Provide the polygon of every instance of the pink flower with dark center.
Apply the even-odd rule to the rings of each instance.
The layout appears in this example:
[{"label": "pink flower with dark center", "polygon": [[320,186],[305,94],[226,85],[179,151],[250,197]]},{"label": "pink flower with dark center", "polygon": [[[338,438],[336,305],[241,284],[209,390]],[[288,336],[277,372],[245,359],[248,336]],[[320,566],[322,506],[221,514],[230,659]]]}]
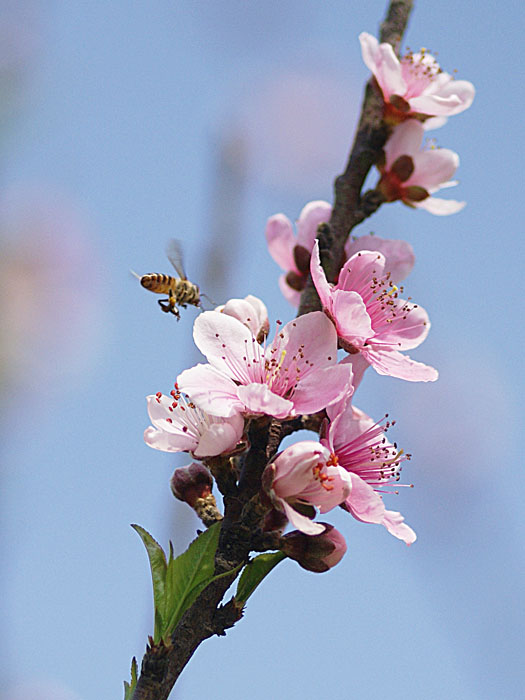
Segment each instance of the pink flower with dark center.
[{"label": "pink flower with dark center", "polygon": [[334,454],[340,467],[348,471],[353,486],[344,506],[356,519],[369,523],[376,523],[384,525],[390,533],[410,545],[417,539],[414,531],[405,523],[400,513],[386,510],[380,493],[390,493],[393,484],[399,485],[401,464],[411,457],[388,441],[385,435],[388,428],[395,423],[384,420],[377,423],[348,401],[326,409],[331,422],[330,423],[327,436],[320,441]]},{"label": "pink flower with dark center", "polygon": [[[337,466],[337,461],[329,449],[314,441],[301,441],[287,448],[277,456],[275,460],[267,466],[262,478],[263,487],[270,497],[276,508],[284,512],[294,527],[308,535],[316,535],[325,531],[324,524],[312,522],[316,508],[323,514],[343,503],[350,494],[351,478],[347,471]],[[311,517],[302,513],[305,509]]]},{"label": "pink flower with dark center", "polygon": [[154,427],[148,427],[144,434],[145,443],[155,449],[168,452],[189,452],[199,458],[214,456],[232,451],[242,437],[244,426],[244,420],[240,414],[225,418],[209,415],[184,398],[176,384],[170,397],[158,393],[147,397],[148,411],[150,419]]},{"label": "pink flower with dark center", "polygon": [[216,307],[215,311],[217,311],[236,318],[248,328],[261,344],[269,333],[269,322],[267,309],[264,303],[259,299],[252,295],[248,295],[243,299],[230,299],[226,304]]},{"label": "pink flower with dark center", "polygon": [[361,251],[353,255],[343,266],[336,285],[329,284],[321,265],[317,241],[312,253],[311,272],[324,311],[336,326],[341,346],[351,354],[360,353],[378,373],[412,381],[435,381],[438,376],[436,369],[410,359],[399,351],[414,348],[421,344],[428,334],[430,324],[426,310],[398,296],[401,290],[392,282],[390,273],[385,274],[385,257],[377,251]]},{"label": "pink flower with dark center", "polygon": [[266,237],[270,254],[274,260],[286,273],[279,278],[279,286],[286,299],[295,307],[299,307],[300,293],[304,288],[308,278],[310,257],[319,224],[329,221],[332,209],[331,205],[324,201],[312,201],[306,205],[301,212],[297,224],[297,235],[295,237],[292,222],[283,214],[277,214],[269,218],[266,227]]},{"label": "pink flower with dark center", "polygon": [[321,311],[306,314],[288,323],[278,331],[270,346],[259,346],[256,338],[245,325],[233,317],[212,311],[201,313],[194,323],[194,339],[197,346],[208,360],[209,364],[200,364],[183,372],[178,378],[178,385],[202,409],[214,415],[229,417],[239,412],[250,415],[265,414],[283,419],[302,414],[315,413],[343,396],[351,384],[351,367],[337,365],[337,335],[334,326]]},{"label": "pink flower with dark center", "polygon": [[470,106],[474,98],[475,92],[474,86],[468,81],[454,79],[450,74],[443,72],[434,57],[423,48],[419,53],[408,52],[400,60],[389,43],[379,44],[376,38],[364,31],[359,37],[364,62],[373,74],[382,92],[385,105],[384,120],[390,123],[398,123],[409,118],[416,118],[423,120],[433,116],[447,117],[462,112]]},{"label": "pink flower with dark center", "polygon": [[450,181],[459,164],[459,156],[449,149],[436,148],[420,149],[425,127],[418,121],[411,119],[400,124],[394,129],[384,148],[385,162],[376,164],[381,174],[377,187],[389,202],[399,200],[411,207],[424,209],[436,215],[446,215],[458,212],[465,206],[465,202],[435,198],[430,195],[441,189],[456,185],[457,181]]}]

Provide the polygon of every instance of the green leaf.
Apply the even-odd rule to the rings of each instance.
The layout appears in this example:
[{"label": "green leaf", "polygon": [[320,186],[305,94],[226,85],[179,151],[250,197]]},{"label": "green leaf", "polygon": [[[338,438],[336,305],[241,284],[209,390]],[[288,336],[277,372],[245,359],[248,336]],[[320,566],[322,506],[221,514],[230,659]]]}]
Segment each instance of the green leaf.
[{"label": "green leaf", "polygon": [[270,553],[264,553],[254,558],[244,569],[240,577],[235,598],[239,603],[244,604],[262,581],[279,562],[287,557],[282,551]]},{"label": "green leaf", "polygon": [[150,564],[152,578],[154,601],[155,619],[154,640],[156,644],[160,640],[163,627],[165,623],[168,604],[168,600],[166,594],[166,586],[167,564],[165,554],[162,548],[146,530],[138,525],[130,525],[140,536],[146,548]]},{"label": "green leaf", "polygon": [[138,671],[137,666],[137,662],[135,657],[133,657],[131,667],[131,683],[124,681],[124,689],[125,691],[124,700],[132,700],[133,695],[137,684]]},{"label": "green leaf", "polygon": [[221,523],[217,522],[193,541],[185,552],[174,559],[170,557],[167,567],[166,578],[166,596],[167,608],[161,633],[161,637],[165,639],[170,636],[184,612],[188,609],[205,587],[214,579],[215,561],[215,554],[218,543]]}]

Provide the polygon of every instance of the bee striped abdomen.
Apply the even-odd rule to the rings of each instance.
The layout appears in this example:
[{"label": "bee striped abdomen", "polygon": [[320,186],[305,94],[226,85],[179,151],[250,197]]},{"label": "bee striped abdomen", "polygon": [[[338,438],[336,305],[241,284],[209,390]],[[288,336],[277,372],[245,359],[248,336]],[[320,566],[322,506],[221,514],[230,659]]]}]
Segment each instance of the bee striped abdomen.
[{"label": "bee striped abdomen", "polygon": [[149,273],[140,277],[140,282],[143,287],[155,293],[162,294],[169,294],[170,290],[174,290],[179,281],[173,277],[162,273]]}]

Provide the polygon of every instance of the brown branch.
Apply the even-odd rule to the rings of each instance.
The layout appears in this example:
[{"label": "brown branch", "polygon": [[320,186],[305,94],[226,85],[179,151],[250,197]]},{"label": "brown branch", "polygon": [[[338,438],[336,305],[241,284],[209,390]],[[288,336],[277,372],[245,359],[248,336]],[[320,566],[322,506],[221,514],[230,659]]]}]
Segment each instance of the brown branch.
[{"label": "brown branch", "polygon": [[[350,232],[369,215],[378,209],[383,200],[380,194],[370,190],[362,198],[361,193],[366,178],[371,168],[379,160],[389,132],[383,121],[383,98],[372,78],[366,86],[360,119],[345,171],[336,178],[334,185],[334,203],[329,225],[321,227],[318,234],[322,264],[329,281],[334,283],[344,262],[344,246]],[[381,26],[380,41],[389,43],[397,48],[408,22],[414,0],[391,0],[386,17]],[[320,309],[319,299],[310,276],[302,294],[298,315]]]},{"label": "brown branch", "polygon": [[[224,498],[224,517],[215,561],[217,574],[232,571],[231,575],[213,581],[184,614],[169,642],[148,646],[141,665],[141,673],[132,700],[167,700],[175,682],[200,643],[214,634],[221,635],[243,615],[233,601],[219,605],[235,576],[237,567],[248,562],[249,552],[263,543],[275,548],[279,538],[271,535],[257,539],[265,509],[259,498],[261,474],[265,466],[275,453],[283,436],[305,426],[303,418],[283,423],[264,418],[251,421],[248,433],[250,449],[235,459],[240,468],[240,479],[236,484],[233,463],[219,462],[209,466],[216,472]],[[381,152],[387,137],[387,131],[382,121],[382,98],[371,80],[366,87],[361,116],[346,169],[336,180],[334,205],[330,222],[320,227],[319,236],[323,264],[329,280],[334,281],[342,265],[345,242],[351,230],[379,207],[383,200],[375,190],[361,194],[365,178]],[[386,18],[381,26],[380,41],[397,45],[405,31],[413,0],[390,0]],[[300,314],[320,308],[316,292],[310,280],[301,297]],[[322,419],[322,413],[311,418],[308,428],[318,429]]]}]

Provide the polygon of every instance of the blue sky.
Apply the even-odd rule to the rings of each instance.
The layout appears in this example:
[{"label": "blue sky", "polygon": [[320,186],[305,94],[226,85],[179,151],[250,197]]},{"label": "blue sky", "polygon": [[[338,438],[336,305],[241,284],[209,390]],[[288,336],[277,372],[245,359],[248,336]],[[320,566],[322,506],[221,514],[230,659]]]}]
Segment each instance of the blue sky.
[{"label": "blue sky", "polygon": [[[174,467],[186,461],[151,451],[143,443],[147,394],[169,390],[177,374],[199,358],[191,340],[193,309],[176,325],[128,273],[166,270],[164,243],[173,236],[183,240],[188,272],[218,302],[253,292],[265,300],[272,319],[289,320],[294,313],[277,289],[278,269],[267,253],[263,234],[267,217],[282,210],[293,220],[307,200],[331,198],[332,179],[344,166],[367,74],[356,38],[361,31],[377,32],[385,3],[278,1],[152,2],[1,3],[4,46],[0,66],[22,66],[3,81],[1,228],[5,282],[4,321],[2,479],[4,668],[1,700],[104,700],[121,696],[131,657],[141,657],[152,623],[149,571],[141,543],[128,524],[136,522],[181,552],[199,525],[194,515],[170,496],[168,482]],[[388,412],[398,420],[393,438],[414,455],[404,474],[415,486],[390,499],[388,507],[402,511],[420,539],[409,549],[378,527],[359,524],[341,512],[330,519],[348,538],[348,553],[339,566],[326,575],[308,574],[291,562],[282,563],[249,602],[244,620],[223,639],[210,639],[197,652],[172,697],[197,697],[214,686],[214,695],[232,700],[309,697],[483,700],[520,697],[524,683],[521,644],[523,624],[523,457],[520,449],[523,325],[521,313],[523,162],[520,130],[525,100],[521,78],[522,4],[506,3],[504,13],[482,0],[474,10],[450,1],[417,3],[404,45],[436,51],[443,67],[476,84],[474,106],[431,135],[460,154],[459,185],[447,195],[469,203],[457,216],[436,217],[395,204],[385,206],[359,230],[411,241],[418,261],[405,289],[429,311],[433,330],[413,356],[441,370],[436,385],[414,385],[368,373],[355,402],[376,418]]]}]

